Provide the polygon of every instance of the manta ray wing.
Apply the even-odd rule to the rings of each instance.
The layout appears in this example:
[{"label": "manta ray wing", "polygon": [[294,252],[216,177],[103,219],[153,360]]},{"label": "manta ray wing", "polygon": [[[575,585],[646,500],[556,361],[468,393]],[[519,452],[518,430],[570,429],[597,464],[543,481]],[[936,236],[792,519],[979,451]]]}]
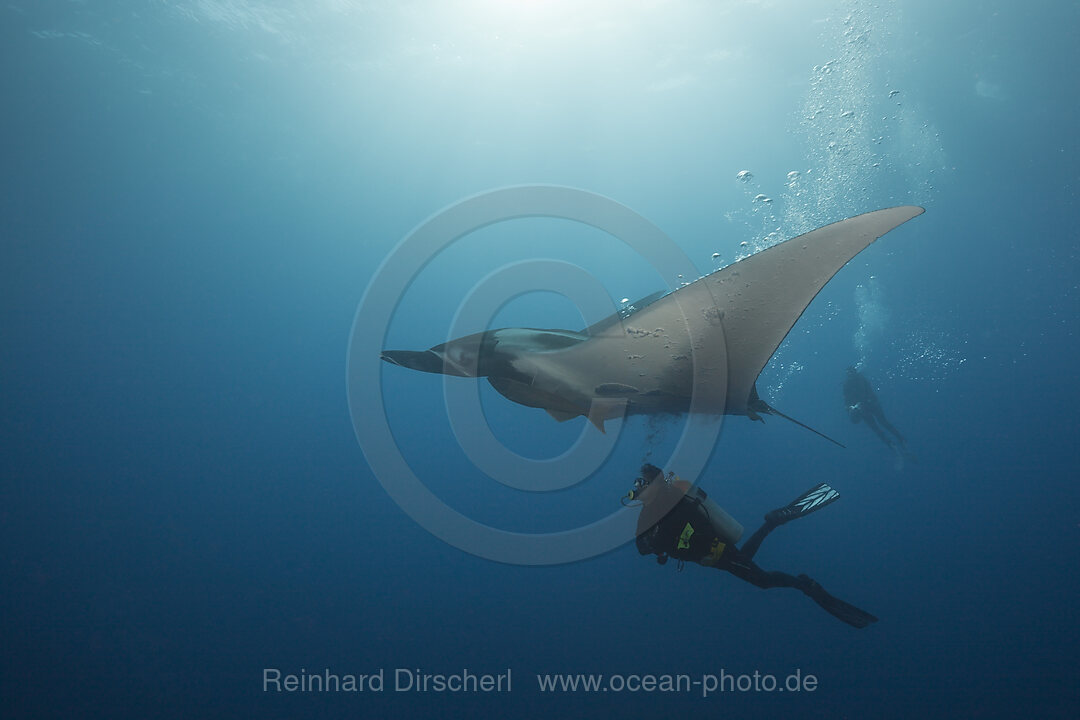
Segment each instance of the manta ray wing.
[{"label": "manta ray wing", "polygon": [[[631,339],[651,333],[663,334],[675,352],[654,359],[647,371],[658,377],[681,357],[722,328],[726,362],[727,385],[722,413],[753,415],[756,379],[787,334],[825,284],[851,259],[878,238],[924,211],[921,207],[903,206],[875,211],[834,223],[778,244],[714,272],[660,298],[649,297],[650,302],[628,316],[617,314],[588,328],[587,333],[606,335],[624,331]],[[679,381],[659,389],[678,396],[687,393],[688,373],[667,374]],[[694,352],[694,361],[709,363],[706,375],[719,371],[726,363],[706,353]],[[623,362],[623,358],[611,357],[611,362]]]},{"label": "manta ray wing", "polygon": [[876,239],[924,211],[921,207],[903,206],[874,211],[831,224],[766,249],[667,294],[656,293],[580,332],[521,328],[490,330],[445,343],[423,352],[385,351],[382,359],[411,369],[472,377],[487,377],[496,390],[516,403],[544,409],[559,422],[583,414],[602,431],[604,420],[630,413],[697,412],[715,414],[744,414],[756,419],[759,412],[780,414],[758,398],[755,385],[758,375],[815,296],[844,265]]}]

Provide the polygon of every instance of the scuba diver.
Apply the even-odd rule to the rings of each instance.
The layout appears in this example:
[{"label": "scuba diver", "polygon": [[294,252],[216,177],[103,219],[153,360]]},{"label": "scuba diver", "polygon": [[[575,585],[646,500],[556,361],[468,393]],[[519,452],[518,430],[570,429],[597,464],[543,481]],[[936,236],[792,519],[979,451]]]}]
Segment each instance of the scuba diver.
[{"label": "scuba diver", "polygon": [[701,490],[669,473],[666,477],[656,465],[644,464],[632,490],[623,500],[624,505],[631,501],[639,501],[641,508],[637,526],[637,548],[642,555],[655,554],[659,563],[664,565],[671,557],[678,561],[681,569],[683,562],[689,561],[727,571],[759,588],[790,587],[800,590],[833,616],[854,627],[861,628],[877,621],[876,617],[832,596],[805,574],[795,576],[782,572],[764,570],[752,560],[765,537],[777,527],[792,520],[803,517],[835,501],[840,494],[825,483],[815,486],[788,505],[766,513],[764,523],[741,548],[736,547],[744,528]]},{"label": "scuba diver", "polygon": [[843,397],[845,406],[852,423],[864,422],[890,449],[898,450],[893,441],[881,428],[882,426],[897,439],[901,447],[905,446],[905,441],[902,435],[886,418],[880,403],[869,380],[853,366],[847,368],[847,374],[843,387]]}]

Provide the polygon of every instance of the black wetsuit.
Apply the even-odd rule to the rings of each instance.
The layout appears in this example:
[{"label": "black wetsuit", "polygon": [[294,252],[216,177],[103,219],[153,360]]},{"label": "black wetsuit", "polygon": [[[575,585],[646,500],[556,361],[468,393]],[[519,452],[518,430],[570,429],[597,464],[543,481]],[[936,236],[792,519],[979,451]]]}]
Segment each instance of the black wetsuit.
[{"label": "black wetsuit", "polygon": [[[861,628],[877,621],[876,617],[830,595],[816,582],[804,574],[796,576],[784,572],[765,570],[754,562],[753,558],[765,537],[774,529],[785,522],[784,508],[770,512],[762,526],[740,548],[721,536],[710,519],[708,509],[694,491],[687,492],[687,487],[676,487],[659,478],[651,501],[643,506],[638,525],[637,548],[642,555],[655,554],[662,564],[672,557],[681,563],[688,561],[727,571],[760,588],[789,587],[799,589],[832,615],[853,626]],[[655,517],[660,511],[651,508],[672,508],[660,518]],[[677,493],[681,496],[677,501],[668,493]]]},{"label": "black wetsuit", "polygon": [[[689,561],[725,570],[760,588],[787,587],[801,588],[805,583],[797,577],[780,571],[766,571],[754,562],[753,558],[765,537],[779,525],[766,522],[744,543],[742,549],[718,536],[708,520],[707,511],[694,497],[687,495],[663,518],[637,537],[637,546],[640,554],[656,554],[662,563],[669,558],[684,562]],[[687,534],[687,524],[693,529]]]}]

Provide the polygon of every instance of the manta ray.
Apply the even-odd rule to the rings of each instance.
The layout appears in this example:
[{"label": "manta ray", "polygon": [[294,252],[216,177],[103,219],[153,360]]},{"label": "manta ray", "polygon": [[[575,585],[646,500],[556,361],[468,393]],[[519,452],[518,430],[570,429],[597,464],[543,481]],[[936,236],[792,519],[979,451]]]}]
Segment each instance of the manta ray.
[{"label": "manta ray", "polygon": [[387,350],[380,354],[386,362],[414,370],[470,378],[486,377],[495,390],[515,403],[544,410],[560,423],[582,415],[603,433],[605,421],[628,414],[693,413],[744,415],[759,421],[764,413],[783,417],[836,443],[832,439],[771,407],[758,394],[755,380],[819,290],[851,259],[882,235],[924,212],[922,207],[900,206],[871,212],[830,224],[760,251],[675,290],[652,295],[583,330],[520,328],[492,329],[458,338],[423,351]]}]

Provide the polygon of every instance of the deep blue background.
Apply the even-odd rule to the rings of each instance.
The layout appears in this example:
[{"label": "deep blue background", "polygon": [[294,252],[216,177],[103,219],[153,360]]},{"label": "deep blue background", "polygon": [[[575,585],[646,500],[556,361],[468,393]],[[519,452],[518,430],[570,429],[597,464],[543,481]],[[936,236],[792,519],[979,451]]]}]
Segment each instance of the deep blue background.
[{"label": "deep blue background", "polygon": [[[1077,422],[1077,99],[1071,84],[1080,6],[1064,2],[907,2],[872,10],[822,1],[774,8],[753,3],[380,3],[231,1],[85,2],[12,2],[0,11],[0,269],[0,703],[4,717],[592,716],[691,713],[753,717],[1075,717],[1080,707],[1080,634],[1075,615],[1080,553]],[[701,568],[658,567],[629,547],[565,567],[502,566],[449,548],[416,525],[382,491],[354,438],[345,397],[345,352],[354,310],[378,263],[410,229],[445,205],[486,189],[535,181],[584,187],[624,202],[663,228],[704,271],[755,247],[775,228],[784,237],[867,209],[912,202],[929,210],[858,257],[816,300],[760,383],[776,406],[848,442],[844,452],[780,420],[728,419],[701,484],[745,524],[818,481],[831,480],[845,497],[826,512],[777,532],[758,557],[764,566],[806,573],[882,619],[861,633],[839,624],[794,592],[763,591]],[[481,232],[432,264],[409,292],[389,336],[401,346],[422,348],[444,339],[452,311],[470,285],[505,260],[538,256],[570,259],[598,275],[616,299],[657,290],[656,274],[608,237],[572,240],[541,224]],[[530,503],[477,478],[448,431],[437,378],[388,369],[384,376],[392,425],[416,470],[446,501],[508,528]],[[284,696],[261,693],[262,667],[359,672],[398,666],[516,673],[513,695]],[[814,695],[537,695],[534,672],[720,672],[813,672],[821,685]],[[861,324],[870,330],[862,350],[885,407],[919,459],[899,470],[888,451],[842,415],[838,390]],[[566,445],[584,421],[563,425],[485,393],[485,402],[511,447],[537,456]],[[632,441],[581,491],[616,502],[643,453]],[[589,520],[594,509],[535,498],[551,523]],[[527,298],[503,311],[506,322],[539,322]],[[551,325],[577,327],[572,307],[553,302]],[[784,184],[787,171],[802,170],[800,193]],[[877,287],[872,308],[856,287]]]}]

